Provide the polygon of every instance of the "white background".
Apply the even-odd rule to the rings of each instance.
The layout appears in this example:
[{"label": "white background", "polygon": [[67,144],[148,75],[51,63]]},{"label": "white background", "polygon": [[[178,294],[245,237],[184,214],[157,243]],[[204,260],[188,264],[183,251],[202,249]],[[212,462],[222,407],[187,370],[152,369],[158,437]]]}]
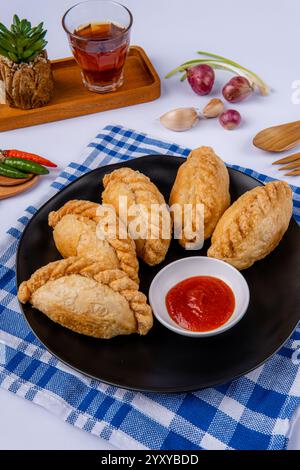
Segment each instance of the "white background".
[{"label": "white background", "polygon": [[[56,161],[62,169],[72,160],[78,159],[83,149],[102,127],[113,122],[138,129],[189,147],[210,144],[225,161],[253,168],[274,177],[283,177],[277,168],[271,165],[274,157],[252,147],[251,141],[256,132],[267,126],[299,119],[300,105],[291,104],[292,82],[300,79],[299,34],[300,2],[296,0],[253,0],[249,3],[238,0],[122,0],[133,12],[134,20],[131,43],[144,47],[162,79],[162,95],[159,100],[149,103],[74,119],[3,133],[0,137],[0,148],[19,148],[37,153]],[[235,107],[242,113],[243,125],[237,130],[229,132],[220,127],[216,120],[201,121],[198,126],[186,133],[173,133],[161,127],[157,118],[163,113],[175,107],[192,106],[202,109],[209,99],[193,93],[186,83],[181,84],[176,76],[170,80],[163,80],[164,74],[182,62],[196,57],[195,52],[200,49],[221,54],[237,61],[259,73],[273,87],[271,97],[263,98],[257,95]],[[34,405],[0,389],[0,449],[39,449],[99,449],[110,447],[105,441],[73,428]],[[70,56],[66,38],[60,23],[63,14],[76,0],[12,0],[8,2],[0,1],[0,21],[9,24],[14,13],[28,17],[34,24],[44,20],[48,31],[48,52],[51,59]],[[22,195],[0,202],[0,237],[12,225],[27,205],[36,203],[58,173],[53,172],[52,176],[42,179],[38,186]],[[213,96],[217,96],[221,87],[230,75],[219,72]],[[290,445],[300,449],[300,434],[296,425]],[[291,184],[300,185],[300,177],[287,179]]]}]

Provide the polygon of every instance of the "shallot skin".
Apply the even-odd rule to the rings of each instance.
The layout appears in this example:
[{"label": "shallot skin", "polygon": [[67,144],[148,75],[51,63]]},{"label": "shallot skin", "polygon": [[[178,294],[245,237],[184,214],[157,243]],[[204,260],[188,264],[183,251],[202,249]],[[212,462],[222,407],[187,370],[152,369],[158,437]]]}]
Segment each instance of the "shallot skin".
[{"label": "shallot skin", "polygon": [[223,127],[228,130],[232,130],[239,126],[241,122],[241,116],[239,112],[235,110],[231,109],[230,109],[222,113],[219,117],[219,121],[222,126]]},{"label": "shallot skin", "polygon": [[236,103],[245,100],[248,96],[252,94],[253,89],[249,81],[244,77],[240,76],[236,76],[231,79],[224,87],[222,91],[223,96],[228,102],[232,103]]},{"label": "shallot skin", "polygon": [[187,78],[190,85],[194,92],[201,96],[208,95],[211,91],[213,87],[215,80],[215,74],[213,69],[209,65],[205,64],[201,64],[194,67],[189,68],[187,71]]}]

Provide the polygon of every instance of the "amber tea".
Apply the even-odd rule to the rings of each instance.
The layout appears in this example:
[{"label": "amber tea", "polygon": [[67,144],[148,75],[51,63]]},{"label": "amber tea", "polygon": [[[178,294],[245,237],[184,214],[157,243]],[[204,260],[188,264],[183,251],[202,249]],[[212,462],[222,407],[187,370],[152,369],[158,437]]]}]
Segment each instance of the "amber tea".
[{"label": "amber tea", "polygon": [[[127,8],[113,2],[97,1],[87,2],[76,5],[67,12],[63,19],[63,25],[68,35],[71,48],[74,56],[81,69],[84,84],[89,90],[99,92],[106,92],[113,91],[123,84],[123,71],[126,58],[129,47],[130,31],[132,20],[132,16]],[[101,17],[108,20],[101,20]],[[95,17],[95,21],[90,19]]]},{"label": "amber tea", "polygon": [[123,34],[125,29],[113,23],[99,23],[101,24],[92,23],[75,30],[71,42],[74,56],[81,68],[87,85],[104,87],[113,83],[119,83],[124,65],[129,45],[128,41],[124,41]]}]

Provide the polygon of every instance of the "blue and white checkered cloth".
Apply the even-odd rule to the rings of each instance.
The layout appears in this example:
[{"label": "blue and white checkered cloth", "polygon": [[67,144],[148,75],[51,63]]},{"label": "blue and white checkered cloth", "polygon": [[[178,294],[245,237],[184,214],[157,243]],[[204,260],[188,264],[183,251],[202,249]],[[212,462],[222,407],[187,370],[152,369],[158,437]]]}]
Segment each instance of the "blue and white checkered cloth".
[{"label": "blue and white checkered cloth", "polygon": [[[15,273],[15,258],[18,241],[24,227],[37,209],[29,206],[16,225],[8,230],[6,238],[2,242],[0,252],[0,383],[2,387],[48,409],[64,420],[86,431],[102,437],[122,449],[246,449],[281,449],[286,447],[290,420],[295,409],[300,403],[300,327],[279,351],[262,366],[247,375],[224,385],[188,394],[163,395],[151,393],[138,393],[109,386],[80,374],[60,362],[47,351],[30,330],[21,313],[16,296]],[[107,126],[88,146],[80,163],[71,162],[51,186],[46,199],[84,173],[99,166],[124,161],[147,154],[159,154],[187,156],[190,150],[151,137],[120,126]],[[300,223],[300,188],[294,187],[295,218]],[[253,171],[235,166],[233,167],[266,182],[272,179]]]}]

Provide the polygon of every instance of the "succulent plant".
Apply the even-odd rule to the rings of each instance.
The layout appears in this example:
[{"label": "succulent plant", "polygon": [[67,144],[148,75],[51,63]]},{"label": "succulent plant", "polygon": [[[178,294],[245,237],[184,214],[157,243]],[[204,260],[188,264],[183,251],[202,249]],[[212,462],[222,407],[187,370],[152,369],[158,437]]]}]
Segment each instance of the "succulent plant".
[{"label": "succulent plant", "polygon": [[44,39],[47,32],[43,27],[43,22],[33,28],[27,19],[20,20],[18,16],[14,15],[12,24],[10,30],[0,23],[0,55],[5,56],[15,63],[28,63],[34,60],[45,48],[48,42]]},{"label": "succulent plant", "polygon": [[54,84],[51,63],[48,58],[45,48],[47,42],[45,39],[46,32],[43,27],[43,22],[33,28],[27,19],[20,20],[18,16],[14,15],[13,21],[10,30],[0,22],[0,99],[2,104],[7,104],[12,107],[23,109],[31,109],[46,105],[50,100],[53,94]]}]

